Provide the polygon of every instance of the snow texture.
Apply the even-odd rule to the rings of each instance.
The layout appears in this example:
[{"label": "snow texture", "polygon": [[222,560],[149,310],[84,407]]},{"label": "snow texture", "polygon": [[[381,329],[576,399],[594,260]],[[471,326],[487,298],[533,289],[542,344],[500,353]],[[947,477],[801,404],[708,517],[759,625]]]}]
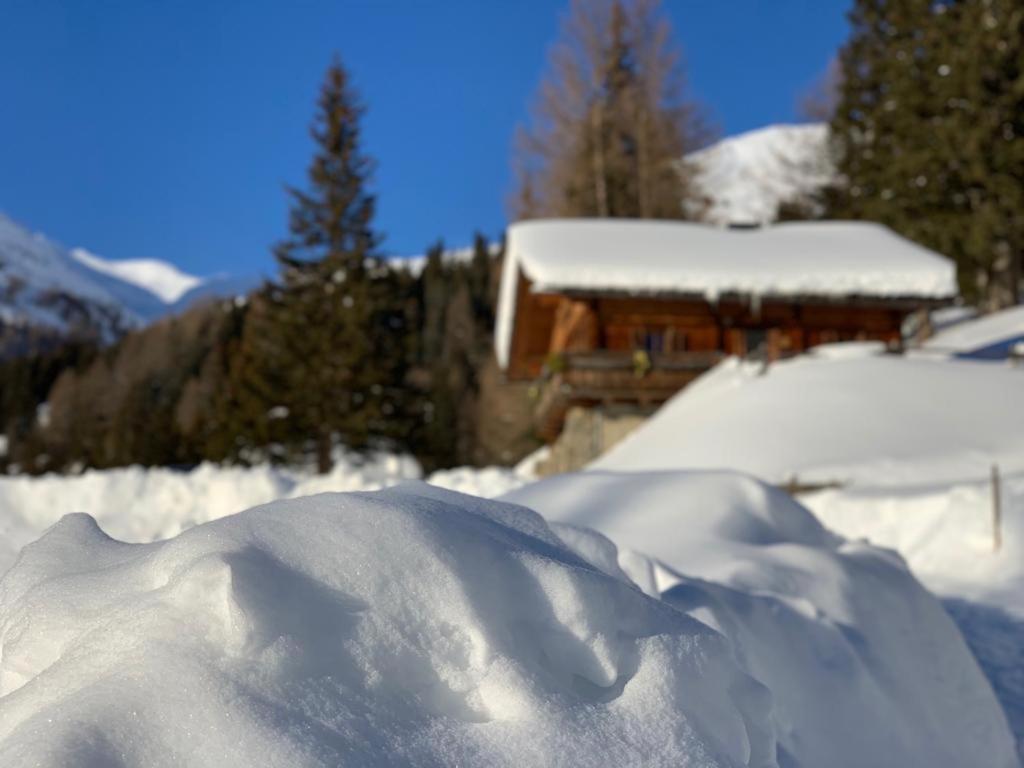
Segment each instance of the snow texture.
[{"label": "snow texture", "polygon": [[947,299],[958,293],[953,262],[898,235],[883,226],[864,222],[793,222],[749,230],[731,230],[684,222],[623,220],[567,219],[518,222],[509,227],[495,333],[495,348],[500,365],[507,366],[513,328],[517,286],[520,273],[531,281],[533,292],[595,291],[631,294],[693,294],[713,301],[727,293],[758,296],[870,297]]},{"label": "snow texture", "polygon": [[[729,642],[706,625],[590,564],[567,548],[538,515],[522,507],[482,500],[418,484],[376,493],[330,494],[271,504],[191,529],[168,541],[142,546],[109,539],[86,514],[66,517],[24,553],[0,583],[0,764],[44,766],[331,766],[342,765],[759,766],[776,766],[767,690],[737,667]],[[988,737],[983,707],[960,715]],[[999,739],[987,746],[998,755]]]},{"label": "snow texture", "polygon": [[726,138],[703,150],[691,154],[686,158],[697,170],[695,179],[697,186],[711,204],[702,216],[709,222],[722,226],[733,224],[765,224],[775,221],[780,204],[806,198],[835,180],[836,173],[828,154],[828,126],[823,124],[774,125]]},{"label": "snow texture", "polygon": [[700,472],[624,473],[587,472],[542,480],[503,497],[536,509],[551,521],[596,529],[620,547],[619,566],[644,588],[722,632],[730,641],[738,664],[770,689],[780,765],[840,768],[920,766],[1016,766],[1014,743],[998,703],[953,623],[935,598],[919,585],[896,554],[829,534],[807,510],[781,492],[741,474]]},{"label": "snow texture", "polygon": [[675,396],[651,419],[593,464],[596,468],[616,470],[735,468],[773,482],[898,484],[939,479],[987,477],[992,462],[1001,462],[1007,470],[1024,465],[1024,370],[978,362],[882,355],[872,345],[840,344],[816,349],[812,354],[774,364],[766,370],[762,366],[728,359]]}]

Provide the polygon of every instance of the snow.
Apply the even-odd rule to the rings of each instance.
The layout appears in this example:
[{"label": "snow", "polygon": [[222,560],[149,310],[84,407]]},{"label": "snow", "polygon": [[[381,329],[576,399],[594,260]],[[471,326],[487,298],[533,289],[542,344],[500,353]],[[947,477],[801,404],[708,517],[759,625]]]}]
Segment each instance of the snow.
[{"label": "snow", "polygon": [[1024,470],[1024,370],[975,362],[873,354],[871,345],[837,345],[765,368],[730,358],[672,398],[657,414],[593,464],[597,468],[615,470],[730,468],[744,471],[773,482],[898,484],[943,479],[986,478],[993,462]]},{"label": "snow", "polygon": [[[268,467],[88,471],[77,477],[0,478],[0,571],[15,563],[0,581],[0,764],[291,765],[477,764],[850,766],[855,765],[1014,766],[1013,742],[995,698],[947,616],[893,553],[839,538],[786,495],[749,477],[725,472],[582,473],[529,484],[539,454],[510,469],[452,469],[430,476],[431,485],[397,483],[421,476],[409,458],[380,454],[362,460],[341,454],[334,472],[325,476]],[[979,602],[962,603],[958,617],[971,644],[994,643],[997,651],[979,655],[1010,712],[1019,677],[1019,625],[1000,612],[1001,633]],[[460,488],[530,506],[552,521],[549,526],[525,509],[452,493],[436,485]],[[823,358],[837,366],[873,353]],[[387,487],[382,493],[310,493]],[[1021,560],[1007,543],[1006,563]],[[1006,494],[1024,501],[1024,487]]]},{"label": "snow", "polygon": [[[409,256],[390,256],[391,265],[403,268],[413,275],[418,276],[423,270],[427,264],[428,256],[424,254]],[[442,252],[442,262],[448,264],[469,263],[475,255],[475,249],[472,245],[459,248],[447,249]],[[488,252],[492,257],[498,255],[501,249],[500,243],[488,243]]]},{"label": "snow", "polygon": [[[137,466],[102,470],[88,469],[80,474],[32,476],[24,475],[0,476],[0,575],[11,565],[22,547],[38,537],[65,514],[80,511],[92,515],[106,532],[123,541],[143,543],[172,537],[191,527],[272,501],[326,492],[377,490],[423,477],[422,468],[412,457],[387,453],[374,453],[364,456],[338,451],[332,471],[322,476],[309,470],[261,465],[246,467],[204,463],[191,470]],[[547,449],[541,449],[514,467],[460,467],[434,472],[425,479],[434,486],[483,497],[495,497],[536,480],[535,465],[546,457]],[[142,499],[146,500],[144,512],[138,508]]]},{"label": "snow", "polygon": [[[770,367],[762,376],[759,368],[729,360],[696,382],[667,404],[654,418],[597,462],[595,467],[630,471],[694,467],[738,468],[782,484],[839,483],[837,487],[802,493],[800,498],[826,526],[844,536],[897,550],[924,584],[940,596],[990,680],[1011,723],[1021,757],[1024,752],[1024,530],[1024,368],[937,357],[880,355],[864,345],[843,344]],[[992,465],[999,466],[1002,517],[1000,550],[994,552]]]},{"label": "snow", "polygon": [[[250,468],[204,464],[190,471],[135,467],[105,470],[87,470],[79,475],[14,476],[0,477],[0,574],[12,563],[18,551],[69,512],[84,512],[93,515],[104,530],[118,539],[133,542],[147,542],[172,537],[193,526],[275,500],[329,491],[374,490],[421,477],[420,466],[411,458],[379,453],[361,461],[354,456],[340,457],[331,473],[324,475],[260,465]],[[145,500],[145,508],[140,510],[140,500]]]},{"label": "snow", "polygon": [[906,766],[1016,765],[1013,740],[996,700],[950,618],[893,553],[836,537],[790,497],[749,477],[729,472],[612,473],[594,471],[546,479],[503,497],[530,507],[557,523],[595,528],[620,547],[618,565],[645,589],[725,634],[741,667],[769,688],[772,696],[771,718],[782,766]]},{"label": "snow", "polygon": [[[81,322],[92,322],[106,338],[112,338],[118,331],[137,323],[138,318],[124,308],[103,284],[84,275],[63,249],[40,235],[32,233],[0,212],[0,309],[5,324],[20,326],[41,326],[56,330],[70,330]],[[74,313],[62,305],[59,297],[68,297],[81,306]]]},{"label": "snow", "polygon": [[957,323],[937,333],[925,342],[924,346],[926,350],[982,359],[1005,359],[1016,342],[1024,341],[1024,305],[1009,308]]},{"label": "snow", "polygon": [[1002,547],[996,552],[992,505],[992,484],[986,480],[965,481],[952,474],[947,481],[899,487],[860,485],[807,494],[801,498],[831,529],[901,551],[916,575],[940,597],[984,669],[1006,711],[1018,742],[1019,753],[1024,756],[1024,623],[1024,473],[1004,473],[1000,479]]},{"label": "snow", "polygon": [[167,262],[149,259],[116,261],[104,259],[80,248],[68,250],[40,234],[35,234],[0,212],[0,318],[5,324],[17,327],[41,327],[64,334],[81,330],[83,326],[94,326],[104,341],[113,341],[125,331],[184,309],[203,298],[240,295],[253,290],[260,281],[256,277],[217,275],[201,278],[186,274]]},{"label": "snow", "polygon": [[697,168],[696,183],[710,204],[703,217],[708,221],[722,226],[734,223],[768,223],[775,220],[779,204],[806,197],[834,181],[836,173],[828,154],[828,126],[823,124],[801,125],[773,125],[724,139],[705,149],[691,154],[686,158]]},{"label": "snow", "polygon": [[69,252],[73,258],[91,269],[104,274],[110,275],[148,291],[165,303],[170,304],[174,303],[186,293],[202,284],[203,278],[185,273],[172,264],[154,259],[138,259],[110,260],[102,258],[82,248],[74,248]]},{"label": "snow", "polygon": [[533,292],[591,291],[636,294],[676,294],[704,296],[711,301],[730,293],[761,296],[789,296],[948,299],[957,294],[955,267],[951,261],[894,233],[881,225],[864,222],[793,222],[749,230],[731,230],[684,222],[623,220],[569,219],[523,221],[509,226],[495,334],[495,347],[500,365],[507,366],[513,328],[519,273],[531,280]]},{"label": "snow", "polygon": [[[304,494],[335,485],[386,484],[419,471],[411,461],[380,455],[360,466],[344,460],[333,479],[207,467],[171,480],[168,470],[125,470],[66,478],[24,479],[24,497],[0,496],[0,510],[25,503],[58,519],[68,499],[94,505],[87,484],[121,485],[101,501],[105,514],[67,516],[23,552],[0,584],[0,764],[75,765],[442,765],[467,764],[766,766],[1014,766],[1013,744],[998,704],[945,613],[892,553],[839,539],[792,499],[750,478],[730,473],[582,473],[523,486],[500,504],[413,482],[383,491],[302,496],[204,522],[248,498],[277,493]],[[498,491],[510,477],[485,469],[476,489]],[[471,469],[434,477],[469,481]],[[529,462],[510,472],[525,482]]]},{"label": "snow", "polygon": [[[368,765],[527,765],[776,766],[766,690],[738,667],[728,642],[708,626],[589,564],[566,547],[538,515],[524,508],[414,485],[376,493],[330,494],[276,503],[199,526],[158,544],[125,544],[109,538],[85,514],[66,517],[26,551],[0,583],[0,763],[7,765],[285,766]],[[979,710],[960,716],[976,725],[996,766],[1002,745]]]}]

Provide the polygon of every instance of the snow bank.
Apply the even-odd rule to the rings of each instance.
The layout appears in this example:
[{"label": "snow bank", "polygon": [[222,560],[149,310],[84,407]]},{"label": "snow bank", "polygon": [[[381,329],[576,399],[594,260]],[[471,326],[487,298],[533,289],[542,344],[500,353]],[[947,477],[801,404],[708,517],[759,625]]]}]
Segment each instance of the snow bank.
[{"label": "snow bank", "polygon": [[996,552],[992,506],[992,487],[990,481],[961,482],[893,488],[884,486],[829,489],[803,495],[801,499],[824,524],[848,537],[870,540],[874,544],[898,550],[920,578],[939,594],[955,595],[1014,609],[1024,620],[1024,473],[1001,478],[1001,548]]},{"label": "snow bank", "polygon": [[[0,583],[0,765],[284,766],[371,765],[556,765],[775,766],[766,690],[737,668],[724,638],[679,611],[596,569],[564,547],[540,517],[528,510],[417,485],[375,493],[324,495],[276,503],[201,525],[159,544],[133,545],[109,539],[85,514],[65,518],[25,552]],[[968,709],[964,719],[981,724],[982,712]],[[986,743],[987,754],[998,754],[999,741]]]},{"label": "snow bank", "polygon": [[[0,476],[0,575],[12,564],[19,550],[67,513],[84,512],[95,517],[103,529],[116,538],[132,542],[147,542],[171,537],[190,527],[270,501],[325,492],[375,490],[422,478],[422,470],[413,457],[384,453],[361,456],[338,452],[333,470],[326,475],[265,465],[248,468],[205,463],[190,471],[136,466],[109,470],[88,470],[79,475]],[[498,496],[536,479],[534,465],[545,456],[542,451],[513,467],[462,467],[435,472],[425,479],[432,485],[487,498]]]},{"label": "snow bank", "polygon": [[547,479],[504,497],[533,507],[555,522],[596,528],[622,548],[617,564],[650,591],[661,591],[665,601],[718,629],[729,638],[738,662],[773,692],[772,720],[778,743],[780,765],[788,766],[1017,766],[1013,740],[999,705],[956,629],[938,602],[916,582],[895,554],[859,543],[845,542],[824,529],[809,512],[786,495],[750,478],[730,473],[585,473]]},{"label": "snow bank", "polygon": [[903,487],[857,487],[826,490],[802,496],[802,500],[831,528],[848,536],[866,539],[875,544],[899,549],[919,578],[942,599],[989,678],[1016,735],[1020,754],[1024,756],[1024,555],[1024,474],[1001,477],[1001,547],[996,551],[992,511],[992,488],[990,482],[956,482]]},{"label": "snow bank", "polygon": [[992,462],[1001,462],[1005,469],[1024,468],[1024,370],[975,362],[922,359],[870,354],[870,347],[837,345],[858,354],[824,352],[774,364],[765,373],[762,367],[728,359],[670,400],[655,416],[592,465],[607,470],[647,470],[685,468],[732,468],[775,482],[785,482],[796,476],[801,482],[847,482],[894,485],[911,481],[987,478]]},{"label": "snow bank", "polygon": [[[322,475],[262,465],[250,468],[204,464],[191,471],[135,467],[106,470],[87,470],[80,475],[0,476],[0,574],[13,562],[18,550],[68,513],[83,512],[93,515],[106,532],[118,539],[133,542],[147,542],[171,537],[190,527],[270,501],[329,491],[375,490],[422,477],[418,463],[410,457],[383,453],[362,456],[339,454],[332,472]],[[493,496],[508,489],[508,482],[496,487]],[[483,490],[483,481],[473,490]]]},{"label": "snow bank", "polygon": [[1017,306],[957,323],[950,327],[937,333],[923,344],[925,350],[985,359],[1005,359],[1013,345],[1024,340],[1024,306]]}]

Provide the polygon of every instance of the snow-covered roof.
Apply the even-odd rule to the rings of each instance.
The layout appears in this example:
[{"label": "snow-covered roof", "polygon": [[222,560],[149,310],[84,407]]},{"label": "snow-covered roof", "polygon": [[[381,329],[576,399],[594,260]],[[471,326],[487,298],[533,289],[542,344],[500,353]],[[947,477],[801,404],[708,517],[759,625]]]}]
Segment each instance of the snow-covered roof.
[{"label": "snow-covered roof", "polygon": [[882,225],[865,222],[791,222],[754,229],[724,229],[696,223],[615,219],[549,219],[515,223],[509,229],[499,304],[495,343],[499,364],[507,366],[514,321],[517,279],[520,271],[531,281],[533,292],[619,292],[631,294],[696,294],[712,300],[726,294],[773,296],[855,297],[945,299],[957,295],[955,268],[951,260],[899,236]]}]

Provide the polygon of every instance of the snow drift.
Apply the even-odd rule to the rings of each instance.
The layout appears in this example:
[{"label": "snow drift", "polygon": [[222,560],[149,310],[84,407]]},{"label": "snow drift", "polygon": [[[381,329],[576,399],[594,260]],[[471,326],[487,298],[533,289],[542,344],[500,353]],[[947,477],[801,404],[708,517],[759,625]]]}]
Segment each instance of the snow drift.
[{"label": "snow drift", "polygon": [[739,669],[724,638],[703,624],[594,567],[567,549],[538,515],[528,510],[418,485],[374,493],[323,495],[267,505],[191,529],[164,543],[131,545],[109,539],[87,515],[68,516],[24,552],[0,583],[0,765],[103,766],[570,765],[775,766],[766,690]]},{"label": "snow drift", "polygon": [[892,552],[841,539],[824,529],[807,510],[784,494],[749,477],[730,473],[677,472],[624,474],[587,472],[548,479],[519,489],[503,498],[528,505],[562,525],[593,527],[621,547],[617,564],[649,592],[662,594],[664,601],[720,630],[729,639],[738,663],[772,691],[772,725],[778,741],[779,765],[840,768],[916,766],[1017,766],[1013,741],[999,704],[949,617]]},{"label": "snow drift", "polygon": [[924,348],[929,351],[951,354],[961,357],[996,360],[1005,359],[1017,345],[1024,343],[1024,306],[1016,306],[953,324],[949,327],[941,330],[925,342]]},{"label": "snow drift", "polygon": [[734,468],[776,483],[796,478],[803,482],[861,482],[894,484],[914,480],[987,477],[992,462],[999,461],[1006,467],[1024,467],[1024,370],[978,362],[915,358],[876,354],[870,345],[838,344],[767,368],[730,358],[675,396],[651,419],[595,463],[593,467],[610,470],[647,470],[685,468]]}]

